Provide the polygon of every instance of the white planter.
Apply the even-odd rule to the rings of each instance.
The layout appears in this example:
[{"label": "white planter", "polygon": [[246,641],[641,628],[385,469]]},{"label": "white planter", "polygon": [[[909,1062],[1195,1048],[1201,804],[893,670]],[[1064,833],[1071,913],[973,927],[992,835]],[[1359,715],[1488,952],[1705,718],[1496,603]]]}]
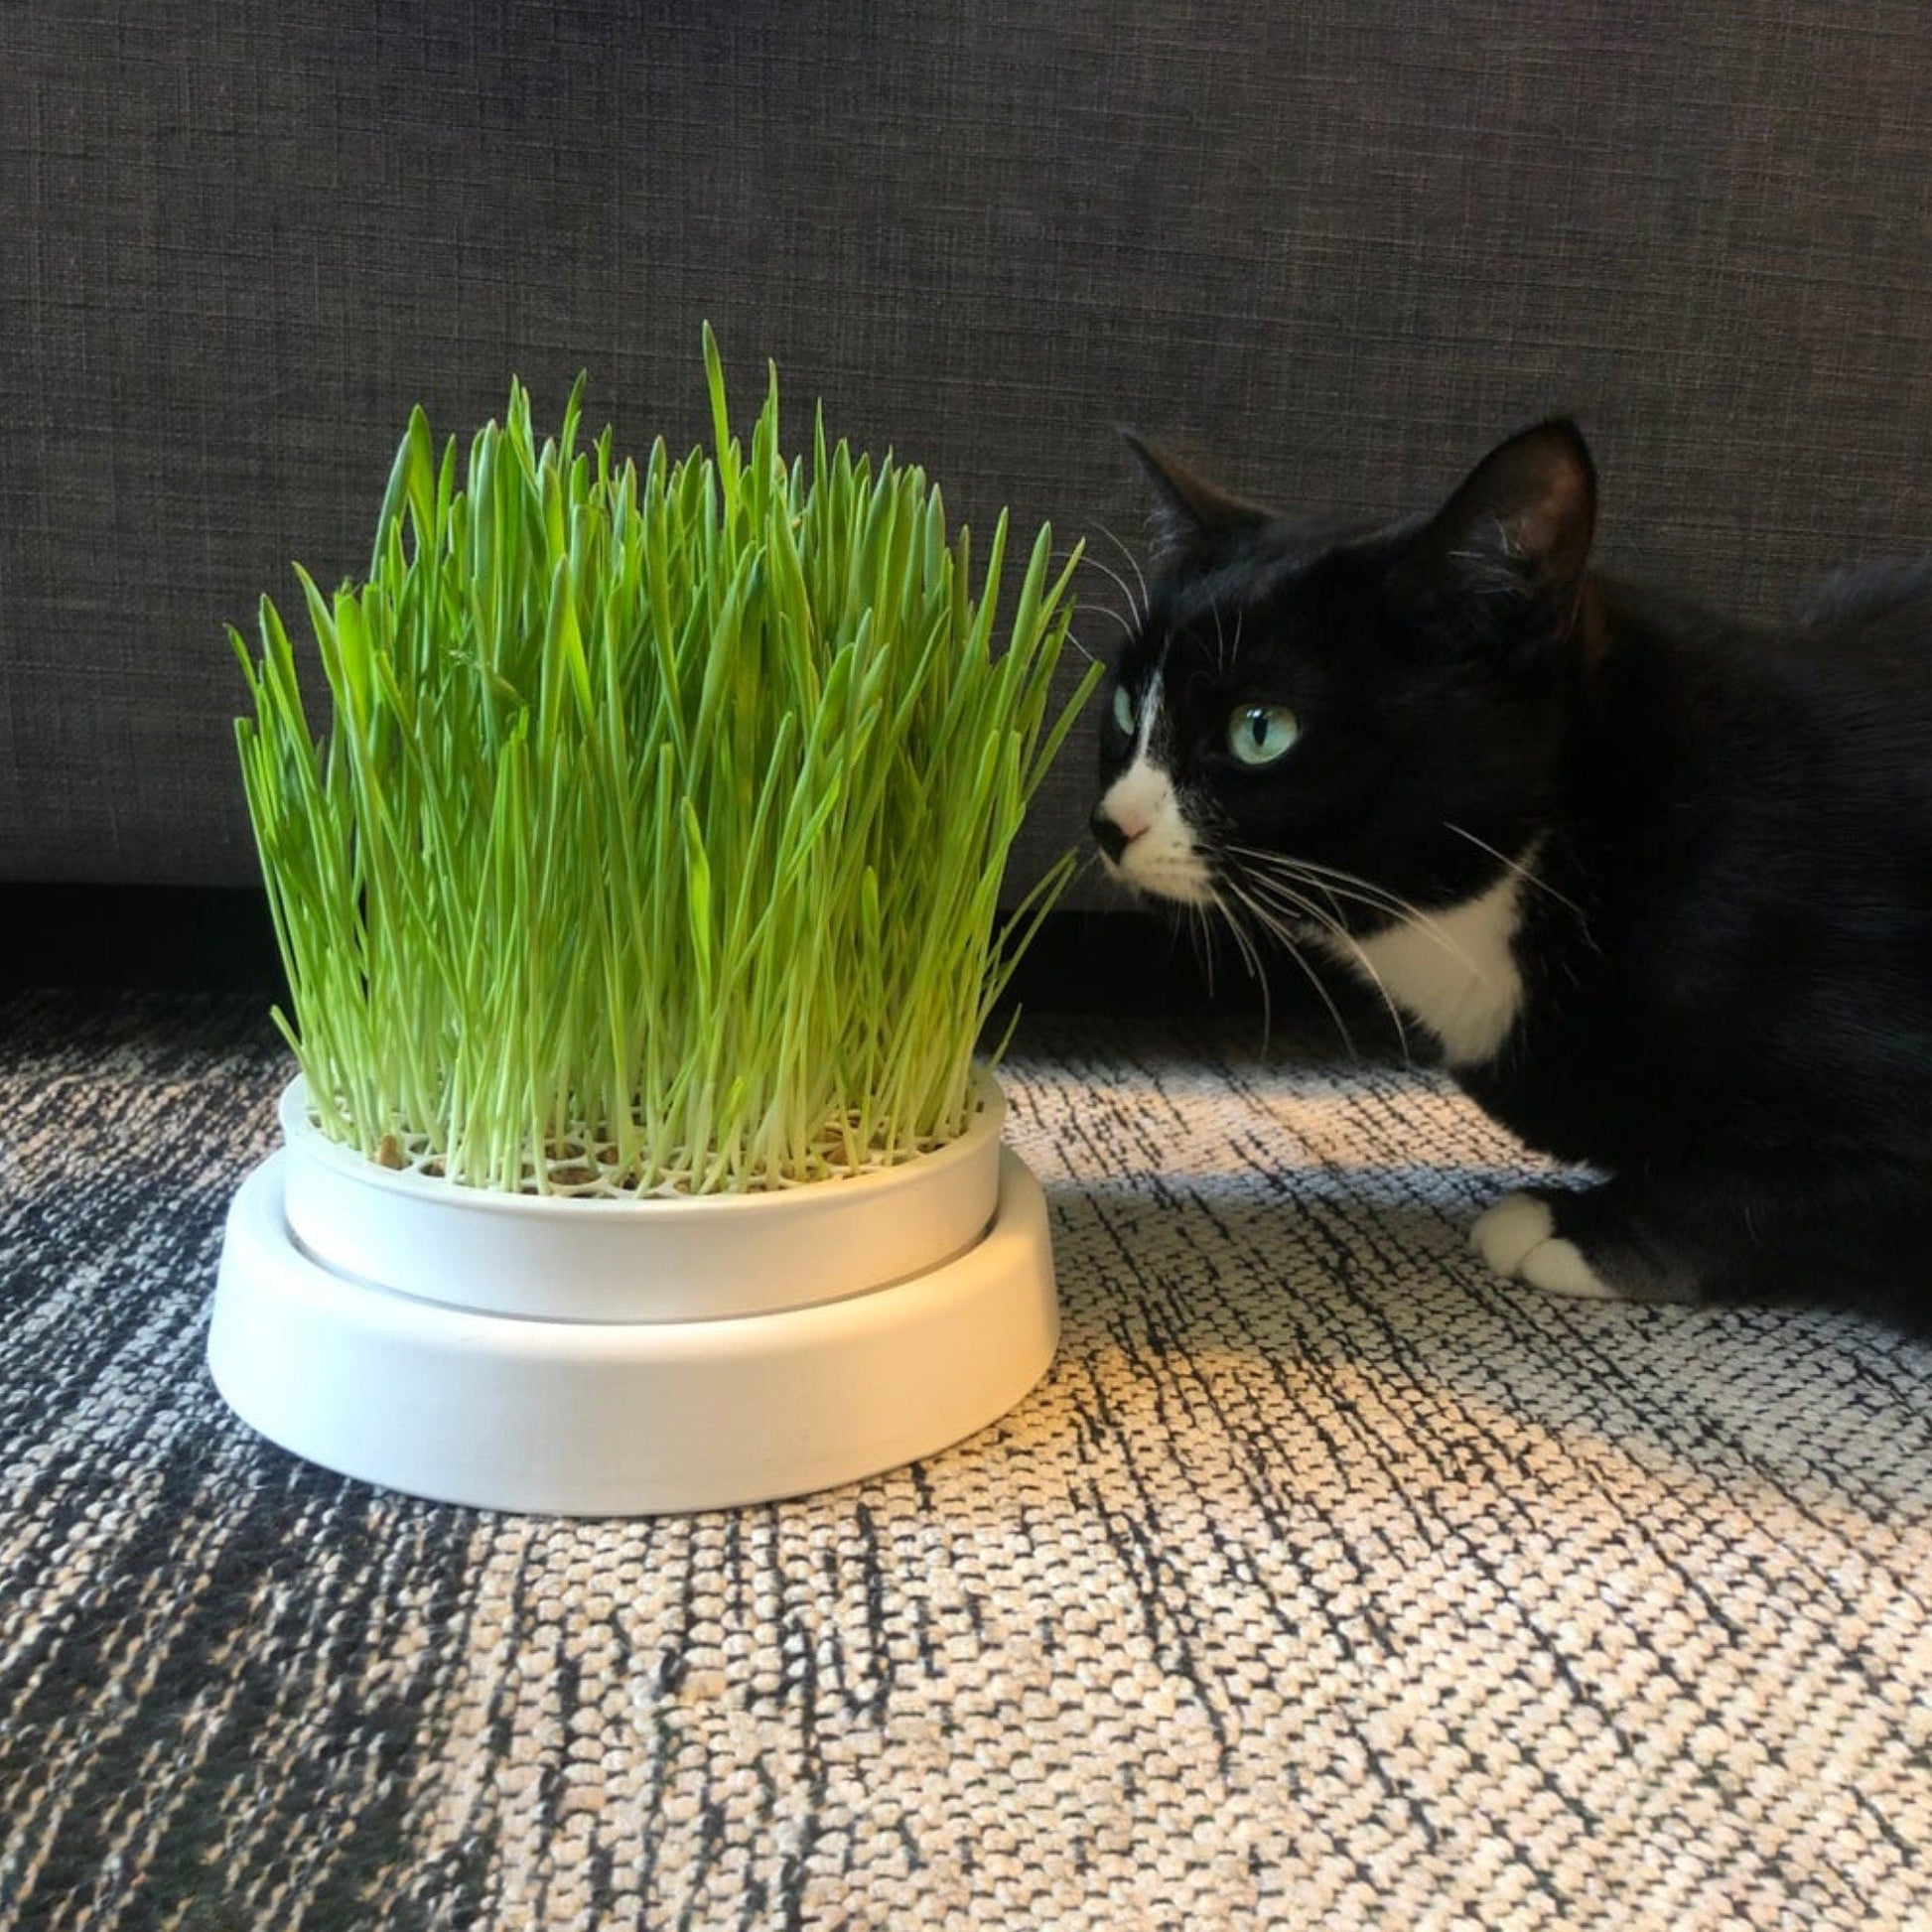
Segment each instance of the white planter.
[{"label": "white planter", "polygon": [[282,1093],[279,1115],[289,1159],[283,1171],[285,1215],[297,1243],[332,1270],[417,1297],[481,1311],[562,1319],[653,1321],[734,1316],[814,1305],[923,1275],[976,1243],[997,1207],[1004,1099],[991,1076],[978,1077],[978,1110],[965,1134],[934,1153],[893,1168],[767,1193],[655,1199],[541,1196],[459,1187],[420,1173],[390,1171],[323,1137],[311,1120],[305,1084],[298,1078]]},{"label": "white planter", "polygon": [[209,1369],[229,1406],[271,1440],[325,1466],[413,1494],[486,1507],[568,1514],[645,1513],[724,1506],[829,1487],[935,1452],[1002,1416],[1044,1372],[1058,1336],[1045,1201],[1027,1168],[998,1142],[1004,1103],[989,1078],[970,1132],[938,1152],[876,1173],[751,1196],[629,1200],[502,1195],[380,1168],[322,1140],[297,1082],[282,1098],[286,1146],[247,1177],[230,1208],[210,1330]]}]

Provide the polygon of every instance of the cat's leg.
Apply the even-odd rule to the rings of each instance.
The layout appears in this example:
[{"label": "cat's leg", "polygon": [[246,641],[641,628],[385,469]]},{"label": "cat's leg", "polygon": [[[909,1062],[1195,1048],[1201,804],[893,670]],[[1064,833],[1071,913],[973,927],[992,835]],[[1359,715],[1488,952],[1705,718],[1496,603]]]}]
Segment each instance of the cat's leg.
[{"label": "cat's leg", "polygon": [[1708,1258],[1679,1215],[1658,1213],[1652,1190],[1617,1178],[1587,1188],[1526,1190],[1508,1194],[1478,1218],[1471,1231],[1474,1246],[1494,1272],[1552,1293],[1589,1299],[1651,1302],[1699,1300],[1709,1269]]},{"label": "cat's leg", "polygon": [[1580,1189],[1542,1189],[1507,1195],[1477,1220],[1471,1234],[1478,1251],[1495,1271],[1554,1293],[1634,1302],[1771,1300],[1863,1308],[1908,1329],[1932,1326],[1932,1171],[1916,1160],[1842,1152],[1824,1160],[1808,1153],[1756,1156],[1747,1164],[1627,1175]]}]

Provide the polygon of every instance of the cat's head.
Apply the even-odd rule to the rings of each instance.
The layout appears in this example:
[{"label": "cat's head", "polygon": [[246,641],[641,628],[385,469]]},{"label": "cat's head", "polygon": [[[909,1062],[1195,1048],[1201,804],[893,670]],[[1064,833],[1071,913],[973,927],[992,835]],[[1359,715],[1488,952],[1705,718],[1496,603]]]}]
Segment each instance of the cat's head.
[{"label": "cat's head", "polygon": [[1139,892],[1184,903],[1265,906],[1279,923],[1311,898],[1358,934],[1388,922],[1395,899],[1431,909],[1484,891],[1539,833],[1562,746],[1565,697],[1582,647],[1596,487],[1588,451],[1573,423],[1555,418],[1495,448],[1437,513],[1376,526],[1277,515],[1231,497],[1157,450],[1130,438],[1158,488],[1161,538],[1148,601],[1102,695],[1099,801],[1091,823],[1111,874]]}]

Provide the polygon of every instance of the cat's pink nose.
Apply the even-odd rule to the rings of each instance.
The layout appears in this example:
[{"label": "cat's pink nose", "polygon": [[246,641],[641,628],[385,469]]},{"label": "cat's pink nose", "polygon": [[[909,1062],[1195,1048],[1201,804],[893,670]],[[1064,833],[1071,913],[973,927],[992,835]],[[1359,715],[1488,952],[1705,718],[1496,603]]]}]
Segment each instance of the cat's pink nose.
[{"label": "cat's pink nose", "polygon": [[1090,818],[1090,828],[1097,842],[1108,858],[1118,861],[1131,843],[1147,830],[1148,821],[1131,812],[1123,818],[1107,807],[1096,807]]}]

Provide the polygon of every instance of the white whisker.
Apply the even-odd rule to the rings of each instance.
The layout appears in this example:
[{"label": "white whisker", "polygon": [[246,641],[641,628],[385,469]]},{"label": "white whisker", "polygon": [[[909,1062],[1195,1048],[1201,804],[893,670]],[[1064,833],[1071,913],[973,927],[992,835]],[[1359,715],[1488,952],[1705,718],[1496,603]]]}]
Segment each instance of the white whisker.
[{"label": "white whisker", "polygon": [[1132,550],[1107,526],[1096,523],[1095,527],[1117,547],[1133,573],[1140,590],[1141,598],[1139,614],[1143,621],[1152,604],[1146,580]]},{"label": "white whisker", "polygon": [[1083,607],[1083,611],[1090,611],[1099,616],[1105,617],[1120,626],[1126,637],[1131,639],[1138,634],[1136,628],[1128,620],[1107,605],[1091,604]]},{"label": "white whisker", "polygon": [[1593,946],[1587,927],[1587,916],[1580,905],[1551,886],[1523,862],[1516,860],[1463,827],[1450,821],[1445,821],[1445,828],[1461,837],[1495,859],[1525,884],[1533,887],[1571,912],[1583,930],[1583,937]]},{"label": "white whisker", "polygon": [[1214,603],[1209,606],[1214,620],[1218,649],[1217,664],[1222,675],[1226,675],[1230,660],[1229,647],[1223,624],[1221,609],[1218,603]]},{"label": "white whisker", "polygon": [[1089,552],[1083,555],[1082,562],[1098,571],[1112,582],[1127,601],[1135,620],[1135,628],[1146,622],[1146,610],[1137,604],[1134,590],[1122,577],[1107,564]]},{"label": "white whisker", "polygon": [[[1289,875],[1305,895],[1319,894],[1325,901],[1326,916],[1338,925],[1343,921],[1342,908],[1334,888],[1325,882]],[[1291,897],[1289,885],[1276,869],[1265,871],[1243,861],[1250,886],[1257,891],[1278,894],[1285,897]],[[1381,911],[1380,905],[1371,908]]]},{"label": "white whisker", "polygon": [[[1351,1056],[1360,1057],[1352,1036],[1329,991],[1316,972],[1303,956],[1291,933],[1246,892],[1238,878],[1229,873],[1224,882],[1241,905],[1279,944],[1312,986],[1332,1019],[1344,1044]],[[1224,900],[1219,900],[1232,928],[1240,934],[1240,926]],[[1267,980],[1257,964],[1256,970],[1265,989]]]},{"label": "white whisker", "polygon": [[1177,921],[1186,929],[1191,951],[1203,975],[1208,997],[1212,999],[1214,984],[1214,963],[1212,943],[1205,908],[1195,902],[1175,902]]},{"label": "white whisker", "polygon": [[1303,908],[1308,916],[1353,953],[1363,972],[1376,989],[1395,1029],[1405,1064],[1414,1065],[1407,1029],[1401,1013],[1382,977],[1359,942],[1339,923],[1323,917],[1313,905],[1304,902]]},{"label": "white whisker", "polygon": [[[1337,922],[1323,914],[1319,907],[1277,885],[1274,890],[1288,904],[1288,909],[1295,911],[1353,952],[1381,998],[1397,1034],[1405,1063],[1414,1065],[1408,1034],[1402,1015],[1381,976],[1357,941]],[[1250,896],[1248,902],[1254,911],[1286,946],[1293,947],[1293,937],[1277,916],[1272,916]]]},{"label": "white whisker", "polygon": [[1432,940],[1481,983],[1489,977],[1444,929],[1440,919],[1395,893],[1339,869],[1289,856],[1237,845],[1226,848],[1254,872],[1265,870],[1309,890],[1336,894],[1403,921]]},{"label": "white whisker", "polygon": [[1243,860],[1257,883],[1285,881],[1308,893],[1321,895],[1332,915],[1341,919],[1341,900],[1352,901],[1399,923],[1406,922],[1415,910],[1402,902],[1365,886],[1343,883],[1310,873],[1274,855],[1250,855]]},{"label": "white whisker", "polygon": [[1208,995],[1212,998],[1214,991],[1214,975],[1216,951],[1213,928],[1210,921],[1210,909],[1206,904],[1194,903],[1188,909],[1191,917],[1198,929],[1205,969]]},{"label": "white whisker", "polygon": [[1258,951],[1223,897],[1216,892],[1211,902],[1222,916],[1250,975],[1256,982],[1261,994],[1263,1025],[1263,1049],[1267,1048],[1272,1033],[1272,997],[1266,973]]}]

